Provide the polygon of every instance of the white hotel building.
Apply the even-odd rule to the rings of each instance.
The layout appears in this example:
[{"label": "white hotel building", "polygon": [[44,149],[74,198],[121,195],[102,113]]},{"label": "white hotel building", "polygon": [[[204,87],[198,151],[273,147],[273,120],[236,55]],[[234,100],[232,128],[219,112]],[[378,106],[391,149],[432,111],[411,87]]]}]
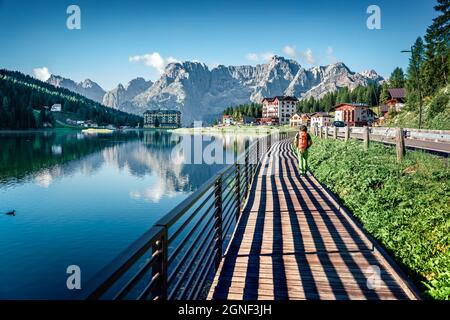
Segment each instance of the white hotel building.
[{"label": "white hotel building", "polygon": [[271,118],[273,123],[277,123],[282,125],[289,124],[289,120],[296,112],[296,107],[298,100],[296,97],[284,96],[277,96],[273,98],[264,98],[262,101],[263,106],[262,113],[262,117],[266,119]]}]

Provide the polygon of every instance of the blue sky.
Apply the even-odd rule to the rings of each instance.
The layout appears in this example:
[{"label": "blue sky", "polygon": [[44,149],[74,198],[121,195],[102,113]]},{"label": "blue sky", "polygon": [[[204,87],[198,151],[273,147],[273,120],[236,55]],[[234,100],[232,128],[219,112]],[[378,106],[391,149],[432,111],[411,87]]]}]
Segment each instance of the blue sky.
[{"label": "blue sky", "polygon": [[[15,69],[31,75],[36,68],[48,68],[49,72],[71,78],[77,81],[89,78],[97,82],[106,89],[112,89],[120,82],[124,84],[138,76],[155,80],[166,63],[171,61],[196,60],[213,67],[218,64],[237,65],[262,63],[271,54],[293,57],[306,67],[313,65],[325,65],[335,61],[343,61],[354,71],[373,69],[387,77],[396,66],[407,67],[408,56],[399,52],[403,49],[409,48],[418,36],[422,36],[436,14],[433,8],[435,0],[342,0],[338,1],[318,0],[239,1],[235,0],[183,1],[170,0],[158,1],[148,0],[96,1],[0,0],[0,68]],[[377,4],[381,10],[382,30],[369,30],[366,26],[368,5]],[[69,30],[66,26],[67,15],[66,10],[70,4],[77,4],[81,10],[81,30]],[[40,69],[40,76],[45,75],[47,69]]]}]

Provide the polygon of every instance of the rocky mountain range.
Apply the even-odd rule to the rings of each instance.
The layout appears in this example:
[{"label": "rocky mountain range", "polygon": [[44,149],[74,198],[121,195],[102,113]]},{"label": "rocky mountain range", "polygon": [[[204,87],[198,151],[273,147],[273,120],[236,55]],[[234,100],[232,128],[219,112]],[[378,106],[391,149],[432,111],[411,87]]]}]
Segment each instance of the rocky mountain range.
[{"label": "rocky mountain range", "polygon": [[62,86],[102,103],[113,108],[141,115],[145,110],[163,108],[181,110],[183,125],[190,125],[195,119],[210,122],[217,118],[226,107],[251,102],[260,102],[263,97],[282,95],[296,96],[302,99],[312,97],[319,98],[329,92],[335,91],[342,87],[347,87],[352,90],[360,85],[365,86],[372,82],[381,82],[385,80],[373,70],[357,73],[350,70],[344,63],[340,62],[325,66],[318,66],[308,69],[303,68],[297,61],[275,56],[267,63],[254,66],[226,66],[220,65],[210,70],[206,64],[195,62],[178,62],[168,64],[160,78],[156,82],[146,81],[142,78],[133,79],[126,87],[120,84],[113,90],[106,92],[93,82],[88,80],[78,84],[68,79],[52,76],[48,82],[58,86]]},{"label": "rocky mountain range", "polygon": [[96,83],[89,79],[83,81],[78,83],[70,79],[55,75],[51,75],[47,82],[48,83],[53,85],[56,87],[61,87],[82,95],[90,99],[101,103],[103,98],[106,93],[107,92],[103,89]]},{"label": "rocky mountain range", "polygon": [[[101,102],[105,105],[117,109],[127,109],[132,108],[131,101],[138,95],[146,91],[154,84],[151,80],[147,81],[143,78],[139,77],[130,81],[126,86],[119,84],[116,88],[112,90],[107,92],[103,97]],[[133,110],[129,110],[129,111],[133,113]]]}]

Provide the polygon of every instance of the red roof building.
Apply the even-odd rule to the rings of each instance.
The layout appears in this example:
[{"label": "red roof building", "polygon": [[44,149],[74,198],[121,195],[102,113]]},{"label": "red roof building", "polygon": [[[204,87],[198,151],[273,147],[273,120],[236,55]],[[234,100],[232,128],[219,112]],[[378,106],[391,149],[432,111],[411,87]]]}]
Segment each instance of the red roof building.
[{"label": "red roof building", "polygon": [[405,104],[406,98],[406,90],[403,88],[393,88],[388,90],[389,94],[389,99],[390,100],[386,101],[386,104],[380,107],[380,111],[384,114],[388,112],[390,111],[388,110],[395,110],[399,113],[401,111]]},{"label": "red roof building", "polygon": [[234,120],[232,116],[230,115],[223,115],[222,119],[222,123],[223,125],[228,126],[232,125],[234,122]]},{"label": "red roof building", "polygon": [[364,104],[341,103],[335,107],[335,121],[342,121],[348,126],[366,126],[374,122],[375,118],[374,112],[370,109],[368,105]]},{"label": "red roof building", "polygon": [[263,106],[262,111],[262,118],[271,118],[275,120],[280,124],[288,124],[291,117],[296,111],[296,105],[298,101],[297,97],[285,96],[278,96],[271,98],[264,98],[262,101]]}]

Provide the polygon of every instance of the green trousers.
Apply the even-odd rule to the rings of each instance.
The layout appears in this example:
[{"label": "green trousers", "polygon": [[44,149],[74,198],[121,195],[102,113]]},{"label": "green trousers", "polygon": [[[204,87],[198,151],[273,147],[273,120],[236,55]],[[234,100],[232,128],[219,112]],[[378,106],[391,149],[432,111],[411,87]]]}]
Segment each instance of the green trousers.
[{"label": "green trousers", "polygon": [[306,175],[306,174],[308,170],[308,150],[306,150],[302,153],[301,151],[300,153],[300,149],[297,149],[297,153],[299,164],[299,169],[300,173]]}]

